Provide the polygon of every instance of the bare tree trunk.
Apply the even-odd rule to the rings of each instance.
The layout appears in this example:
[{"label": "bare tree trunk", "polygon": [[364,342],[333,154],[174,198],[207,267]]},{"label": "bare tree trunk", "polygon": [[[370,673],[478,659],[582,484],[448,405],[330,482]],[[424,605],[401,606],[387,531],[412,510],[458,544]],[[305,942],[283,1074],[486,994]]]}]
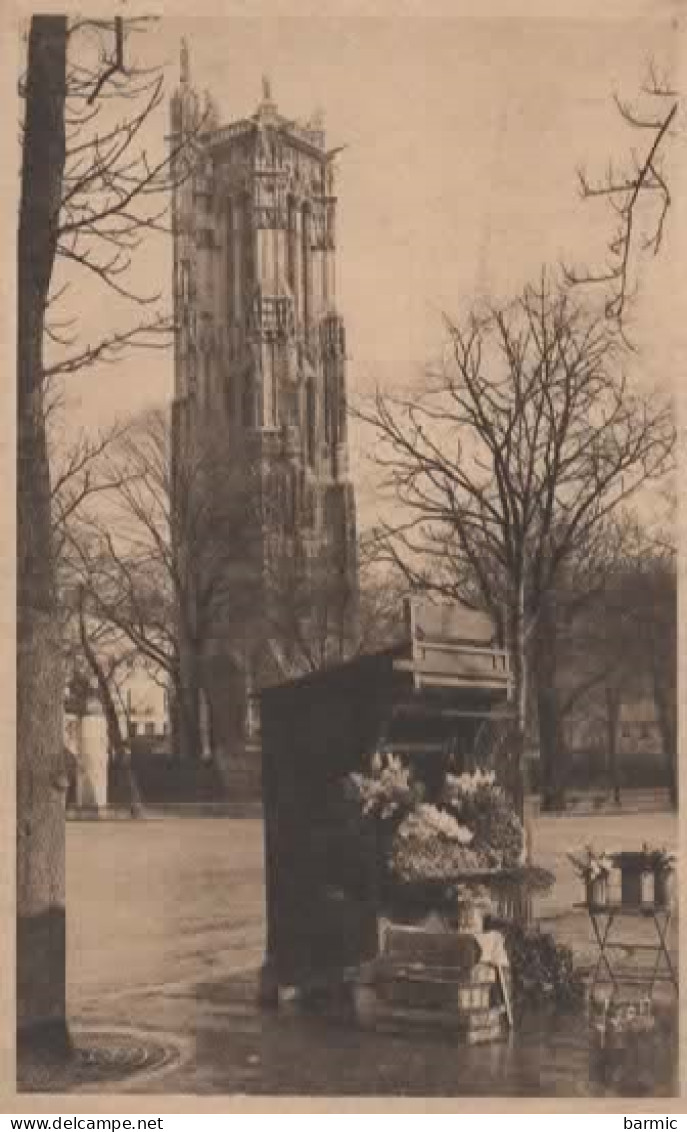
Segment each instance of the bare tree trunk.
[{"label": "bare tree trunk", "polygon": [[517,600],[517,607],[512,612],[510,618],[509,637],[512,671],[510,695],[514,716],[511,741],[507,755],[506,775],[507,781],[506,785],[517,813],[522,820],[524,816],[525,786],[524,779],[528,685],[528,671],[525,634],[524,597],[523,587],[520,587]]},{"label": "bare tree trunk", "polygon": [[620,709],[620,696],[616,689],[607,686],[605,690],[607,743],[607,765],[615,804],[621,806],[621,787],[619,775],[618,756],[617,746]]},{"label": "bare tree trunk", "polygon": [[174,701],[173,723],[174,727],[174,746],[177,757],[187,760],[195,760],[200,758],[202,753],[201,732],[200,685],[195,668],[194,660],[185,655],[183,668],[173,675]]},{"label": "bare tree trunk", "polygon": [[565,809],[565,747],[562,741],[557,680],[557,664],[558,660],[556,615],[549,595],[543,597],[537,632],[535,671],[541,778],[541,808],[545,811],[555,811]]},{"label": "bare tree trunk", "polygon": [[50,505],[50,479],[42,400],[44,315],[54,260],[65,156],[65,126],[67,22],[64,16],[33,16],[29,33],[24,144],[18,238],[17,449],[17,1027],[19,1052],[65,1056],[69,1050],[65,994],[65,828],[64,805],[66,786],[62,719],[64,688],[59,621],[57,616]]},{"label": "bare tree trunk", "polygon": [[669,796],[672,808],[677,809],[678,805],[677,756],[677,740],[676,711],[666,687],[666,683],[656,665],[652,665],[653,696],[656,707],[658,727],[660,732],[664,756]]}]

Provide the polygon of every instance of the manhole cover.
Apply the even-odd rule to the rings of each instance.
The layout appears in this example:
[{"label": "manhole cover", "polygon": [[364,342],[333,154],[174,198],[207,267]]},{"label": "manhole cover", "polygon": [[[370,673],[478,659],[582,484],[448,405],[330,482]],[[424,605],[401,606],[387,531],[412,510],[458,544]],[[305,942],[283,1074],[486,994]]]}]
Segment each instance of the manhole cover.
[{"label": "manhole cover", "polygon": [[74,1049],[67,1063],[40,1064],[27,1061],[18,1065],[18,1089],[27,1092],[64,1092],[121,1081],[133,1075],[155,1073],[178,1063],[181,1057],[180,1047],[166,1037],[132,1032],[104,1031],[77,1031],[72,1034]]}]

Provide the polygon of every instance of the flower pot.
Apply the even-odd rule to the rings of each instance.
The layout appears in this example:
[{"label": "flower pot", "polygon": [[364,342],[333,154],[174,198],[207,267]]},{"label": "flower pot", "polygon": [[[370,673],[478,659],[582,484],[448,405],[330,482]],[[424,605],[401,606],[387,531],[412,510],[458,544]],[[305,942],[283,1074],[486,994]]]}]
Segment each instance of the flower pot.
[{"label": "flower pot", "polygon": [[604,906],[608,904],[608,878],[605,874],[586,881],[586,904],[591,908]]},{"label": "flower pot", "polygon": [[628,853],[619,854],[618,862],[621,872],[621,901],[623,906],[636,908],[644,906],[651,906],[654,902],[654,875],[652,870],[648,868],[644,853]]},{"label": "flower pot", "polygon": [[644,869],[640,875],[640,904],[644,907],[653,907],[655,903],[655,875],[653,870]]},{"label": "flower pot", "polygon": [[478,934],[484,930],[484,909],[474,904],[462,904],[457,906],[455,916],[455,921],[456,931]]},{"label": "flower pot", "polygon": [[671,908],[674,902],[675,886],[675,877],[674,870],[670,869],[663,869],[654,871],[654,901],[656,906],[660,908]]}]

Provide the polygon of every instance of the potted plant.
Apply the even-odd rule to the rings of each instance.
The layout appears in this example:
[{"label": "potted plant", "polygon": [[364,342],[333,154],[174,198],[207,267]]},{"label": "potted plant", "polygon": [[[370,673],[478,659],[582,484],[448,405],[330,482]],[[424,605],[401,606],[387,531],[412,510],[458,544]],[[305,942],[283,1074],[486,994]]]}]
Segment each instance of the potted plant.
[{"label": "potted plant", "polygon": [[656,907],[665,909],[671,907],[674,900],[675,874],[676,868],[676,857],[665,848],[650,850],[650,857],[653,874],[654,900]]},{"label": "potted plant", "polygon": [[486,888],[482,885],[470,885],[464,883],[449,887],[447,895],[454,909],[449,912],[447,918],[451,926],[457,931],[478,934],[484,931],[484,917],[492,910],[492,901]]},{"label": "potted plant", "polygon": [[651,852],[645,844],[641,851],[622,851],[614,856],[614,862],[620,870],[621,878],[621,901],[624,907],[635,908],[653,906],[655,899],[654,871]]},{"label": "potted plant", "polygon": [[587,846],[582,854],[568,854],[570,860],[585,885],[585,898],[587,906],[591,908],[605,907],[609,902],[609,881],[614,862],[605,852],[599,853],[595,852],[591,846]]}]

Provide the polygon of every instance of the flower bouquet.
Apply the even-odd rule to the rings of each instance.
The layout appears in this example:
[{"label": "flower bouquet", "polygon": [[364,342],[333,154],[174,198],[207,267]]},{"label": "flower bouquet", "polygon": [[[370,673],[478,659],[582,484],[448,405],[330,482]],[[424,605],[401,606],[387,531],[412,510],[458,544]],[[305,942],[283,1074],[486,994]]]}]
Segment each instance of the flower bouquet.
[{"label": "flower bouquet", "polygon": [[591,908],[606,906],[609,901],[609,878],[614,865],[613,859],[604,852],[596,853],[591,846],[587,846],[582,854],[568,854],[569,859],[585,885],[587,906]]},{"label": "flower bouquet", "polygon": [[484,930],[484,918],[492,909],[492,901],[488,891],[483,885],[472,885],[465,883],[450,886],[447,890],[447,900],[454,906],[447,916],[450,926],[461,932],[480,933]]},{"label": "flower bouquet", "polygon": [[675,857],[665,849],[652,849],[645,843],[640,851],[623,851],[616,854],[613,860],[621,873],[621,899],[624,906],[637,908],[668,907],[672,899],[672,891],[676,861]]},{"label": "flower bouquet", "polygon": [[494,772],[477,771],[458,775],[447,774],[442,795],[442,802],[446,809],[472,830],[474,835],[474,846],[489,857],[493,866],[511,868],[523,863],[525,838],[522,823],[509,803],[503,790],[497,783]]},{"label": "flower bouquet", "polygon": [[398,822],[420,802],[422,797],[422,787],[412,780],[410,768],[404,764],[399,757],[391,753],[375,753],[371,761],[370,774],[356,773],[349,775],[346,785],[346,793],[357,801],[364,817],[372,819],[381,824],[394,824]]},{"label": "flower bouquet", "polygon": [[645,844],[640,851],[627,851],[616,854],[615,861],[621,872],[622,903],[627,906],[668,908],[673,901],[674,877],[677,857],[666,849],[654,849]]},{"label": "flower bouquet", "polygon": [[677,856],[663,848],[650,851],[654,883],[654,904],[660,908],[670,908],[674,901],[675,880],[677,865]]}]

